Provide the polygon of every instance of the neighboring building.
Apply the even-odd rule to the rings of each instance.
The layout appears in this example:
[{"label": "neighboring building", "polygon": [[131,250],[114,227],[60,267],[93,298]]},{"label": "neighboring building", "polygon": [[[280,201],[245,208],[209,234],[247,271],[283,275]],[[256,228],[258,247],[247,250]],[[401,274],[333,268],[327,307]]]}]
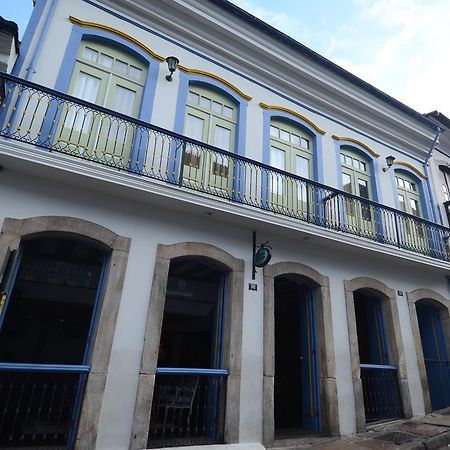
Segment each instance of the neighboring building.
[{"label": "neighboring building", "polygon": [[[133,449],[204,444],[205,448],[256,449],[293,444],[306,433],[336,435],[365,430],[367,423],[416,415],[449,405],[449,230],[441,203],[446,199],[438,180],[439,166],[447,164],[446,132],[436,141],[447,124],[419,114],[225,0],[137,0],[38,0],[11,73],[3,75],[0,120],[0,389],[0,447]],[[254,234],[258,245],[269,240],[272,256],[268,265],[253,272]]]}]

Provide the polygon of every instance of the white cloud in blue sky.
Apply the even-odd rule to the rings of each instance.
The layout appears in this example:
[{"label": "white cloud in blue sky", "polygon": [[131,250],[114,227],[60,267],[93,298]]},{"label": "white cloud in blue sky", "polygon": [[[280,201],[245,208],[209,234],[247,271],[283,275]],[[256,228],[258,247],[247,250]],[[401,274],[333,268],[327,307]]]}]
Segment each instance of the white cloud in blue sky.
[{"label": "white cloud in blue sky", "polygon": [[[450,38],[450,0],[444,0],[244,0],[231,0],[234,3],[385,92],[421,112],[426,112],[437,109],[450,117],[450,92],[448,81],[450,77],[450,63],[448,57]],[[32,9],[32,0],[0,0],[0,15],[7,19],[17,21],[22,36]]]},{"label": "white cloud in blue sky", "polygon": [[446,55],[449,51],[450,35],[450,0],[322,0],[316,2],[304,0],[279,0],[275,2],[267,0],[231,0],[236,4],[341,66],[387,93],[421,112],[426,112],[436,109],[450,116],[449,63]]}]

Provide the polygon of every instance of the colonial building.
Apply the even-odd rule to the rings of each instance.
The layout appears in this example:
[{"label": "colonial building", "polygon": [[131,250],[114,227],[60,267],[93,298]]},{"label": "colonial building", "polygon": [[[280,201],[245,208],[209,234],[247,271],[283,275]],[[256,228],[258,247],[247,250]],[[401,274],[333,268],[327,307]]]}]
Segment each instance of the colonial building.
[{"label": "colonial building", "polygon": [[442,117],[423,116],[227,1],[171,0],[38,0],[18,53],[3,56],[7,72],[1,74],[0,160],[0,448],[136,449],[202,445],[207,449],[261,449],[298,443],[304,436],[339,435],[363,431],[370,423],[418,415],[450,405],[449,372],[449,230],[443,203],[448,199],[448,150]]}]

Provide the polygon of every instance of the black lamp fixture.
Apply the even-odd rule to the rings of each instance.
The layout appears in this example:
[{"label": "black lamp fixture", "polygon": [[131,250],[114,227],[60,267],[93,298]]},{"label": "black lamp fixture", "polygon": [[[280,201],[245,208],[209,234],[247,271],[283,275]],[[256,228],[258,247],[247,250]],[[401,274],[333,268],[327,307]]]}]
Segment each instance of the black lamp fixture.
[{"label": "black lamp fixture", "polygon": [[387,156],[386,159],[386,163],[387,167],[384,167],[383,170],[385,172],[387,172],[393,164],[395,160],[395,157],[391,156]]},{"label": "black lamp fixture", "polygon": [[171,74],[166,75],[166,80],[170,82],[172,81],[172,76],[176,69],[179,63],[179,59],[174,56],[170,56],[166,58],[166,61],[168,65],[168,69],[170,73]]},{"label": "black lamp fixture", "polygon": [[252,280],[256,279],[255,278],[256,272],[256,267],[261,268],[266,266],[270,261],[272,256],[270,251],[272,248],[268,245],[269,241],[264,242],[258,246],[256,244],[256,233],[254,230],[253,235],[253,250],[252,273]]}]

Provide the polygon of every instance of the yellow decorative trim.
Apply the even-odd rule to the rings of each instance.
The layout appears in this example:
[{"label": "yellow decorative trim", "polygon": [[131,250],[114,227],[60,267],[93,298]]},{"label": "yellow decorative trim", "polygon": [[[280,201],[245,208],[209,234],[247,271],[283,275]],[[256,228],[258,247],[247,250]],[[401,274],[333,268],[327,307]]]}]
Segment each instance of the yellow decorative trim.
[{"label": "yellow decorative trim", "polygon": [[380,155],[368,146],[362,142],[353,138],[347,137],[340,137],[336,135],[333,134],[332,137],[334,140],[341,141],[347,141],[358,145],[364,148],[365,149],[375,157],[379,157]]},{"label": "yellow decorative trim", "polygon": [[189,74],[193,74],[205,76],[211,78],[224,84],[249,102],[252,98],[252,97],[244,93],[237,87],[226,80],[212,73],[205,71],[197,69],[191,69],[181,65],[177,67],[182,71]]},{"label": "yellow decorative trim", "polygon": [[259,104],[261,108],[265,109],[276,110],[286,112],[298,118],[307,123],[312,127],[319,133],[323,135],[327,132],[323,130],[319,127],[313,122],[309,119],[301,114],[295,111],[288,108],[282,106],[270,105],[269,105],[262,102]]},{"label": "yellow decorative trim", "polygon": [[407,167],[413,171],[421,177],[425,179],[429,178],[422,172],[414,166],[411,164],[407,162],[398,160],[394,160],[394,164],[399,165],[401,165]]},{"label": "yellow decorative trim", "polygon": [[153,58],[161,62],[166,60],[163,56],[159,55],[154,52],[149,48],[139,41],[131,36],[121,31],[106,25],[101,24],[93,22],[84,21],[76,18],[72,16],[69,16],[69,20],[74,24],[84,27],[94,28],[106,31],[121,37],[131,42],[142,49],[147,53]]}]

